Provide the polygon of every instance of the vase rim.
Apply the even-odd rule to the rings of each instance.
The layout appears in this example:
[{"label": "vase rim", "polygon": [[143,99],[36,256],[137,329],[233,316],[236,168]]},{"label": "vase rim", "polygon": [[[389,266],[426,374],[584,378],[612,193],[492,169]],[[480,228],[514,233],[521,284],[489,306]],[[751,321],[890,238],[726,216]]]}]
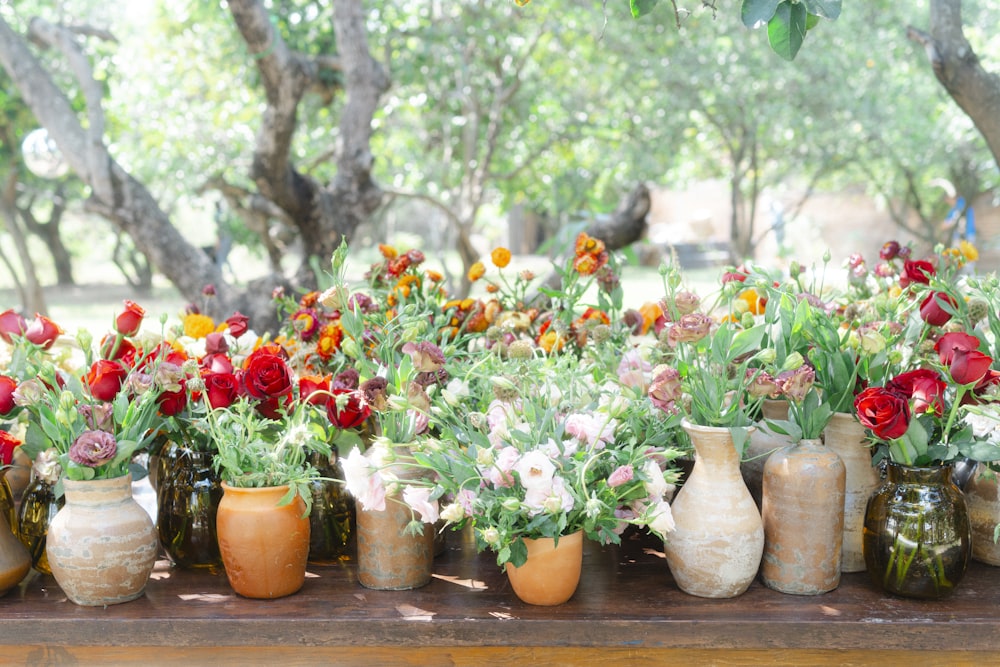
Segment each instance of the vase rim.
[{"label": "vase rim", "polygon": [[233,490],[239,492],[272,492],[276,490],[281,490],[286,493],[289,487],[289,484],[257,487],[247,487],[232,485],[222,480],[221,485],[224,490]]},{"label": "vase rim", "polygon": [[744,426],[716,426],[696,424],[696,423],[689,421],[686,417],[681,420],[681,427],[685,429],[712,431],[729,431],[740,428],[744,429],[749,433],[757,430],[756,426],[752,424]]}]

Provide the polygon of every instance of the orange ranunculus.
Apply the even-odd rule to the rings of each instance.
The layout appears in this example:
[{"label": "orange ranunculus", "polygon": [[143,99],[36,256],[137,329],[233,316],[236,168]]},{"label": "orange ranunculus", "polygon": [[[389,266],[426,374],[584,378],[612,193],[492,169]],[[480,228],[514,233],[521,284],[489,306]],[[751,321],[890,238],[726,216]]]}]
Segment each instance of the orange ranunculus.
[{"label": "orange ranunculus", "polygon": [[641,334],[647,333],[657,320],[664,315],[661,306],[656,302],[646,302],[639,307],[639,312],[642,316],[643,320],[642,325]]},{"label": "orange ranunculus", "polygon": [[738,293],[737,298],[746,304],[746,311],[754,315],[759,315],[763,313],[767,302],[767,298],[762,298],[755,288],[748,288]]},{"label": "orange ranunculus", "polygon": [[385,244],[379,244],[378,249],[385,259],[390,260],[395,259],[398,255],[398,251],[393,247],[389,245]]},{"label": "orange ranunculus", "polygon": [[475,282],[481,278],[482,278],[485,273],[485,265],[481,262],[477,262],[472,265],[469,270],[467,276],[470,282]]},{"label": "orange ranunculus", "polygon": [[339,324],[335,323],[328,323],[320,327],[319,334],[316,346],[316,351],[319,356],[326,360],[332,357],[339,348],[343,338],[343,331]]},{"label": "orange ranunculus", "polygon": [[605,243],[601,240],[590,236],[584,232],[580,232],[577,237],[575,245],[575,253],[577,257],[584,255],[598,256],[606,250]]},{"label": "orange ranunculus", "polygon": [[566,341],[565,337],[560,335],[555,331],[549,328],[545,332],[540,334],[537,342],[538,346],[544,350],[548,354],[555,352],[561,351],[564,346]]},{"label": "orange ranunculus", "polygon": [[510,250],[504,247],[496,247],[491,253],[491,259],[494,265],[499,268],[504,268],[511,262],[511,254]]}]

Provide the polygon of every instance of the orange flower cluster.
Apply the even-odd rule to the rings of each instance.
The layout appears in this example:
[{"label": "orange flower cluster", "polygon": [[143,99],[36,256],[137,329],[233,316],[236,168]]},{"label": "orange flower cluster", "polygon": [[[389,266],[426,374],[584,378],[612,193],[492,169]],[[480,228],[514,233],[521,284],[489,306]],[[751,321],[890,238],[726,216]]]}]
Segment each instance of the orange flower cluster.
[{"label": "orange flower cluster", "polygon": [[590,276],[594,274],[608,262],[609,256],[604,242],[599,239],[590,236],[584,232],[580,232],[575,243],[575,258],[573,262],[573,267],[581,276]]}]

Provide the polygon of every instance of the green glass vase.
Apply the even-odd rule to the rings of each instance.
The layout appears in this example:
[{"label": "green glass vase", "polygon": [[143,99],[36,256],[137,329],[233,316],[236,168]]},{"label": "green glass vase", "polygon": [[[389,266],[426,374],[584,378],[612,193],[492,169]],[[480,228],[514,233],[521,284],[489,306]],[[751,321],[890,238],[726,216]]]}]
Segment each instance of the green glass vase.
[{"label": "green glass vase", "polygon": [[314,452],[310,456],[310,462],[320,473],[323,479],[314,480],[309,484],[313,502],[310,517],[310,542],[308,562],[315,565],[327,565],[349,559],[351,540],[355,532],[356,520],[356,512],[354,500],[343,485],[343,471],[336,453],[329,457]]},{"label": "green glass vase", "polygon": [[223,493],[220,479],[212,465],[212,452],[198,451],[182,446],[174,450],[168,458],[169,466],[161,472],[158,485],[157,529],[162,547],[177,567],[194,569],[203,568],[221,568],[222,562],[217,537],[216,523],[218,509]]},{"label": "green glass vase", "polygon": [[54,486],[39,478],[35,478],[25,490],[20,504],[18,521],[20,539],[30,554],[33,567],[42,574],[51,574],[46,552],[46,538],[50,522],[64,505],[65,501],[64,497],[56,497]]},{"label": "green glass vase", "polygon": [[953,466],[911,467],[889,462],[887,469],[887,477],[870,498],[866,509],[863,534],[863,548],[866,565],[873,582],[885,591],[898,596],[921,599],[941,599],[951,594],[965,575],[971,553],[971,525],[965,499],[961,491],[952,481]]}]

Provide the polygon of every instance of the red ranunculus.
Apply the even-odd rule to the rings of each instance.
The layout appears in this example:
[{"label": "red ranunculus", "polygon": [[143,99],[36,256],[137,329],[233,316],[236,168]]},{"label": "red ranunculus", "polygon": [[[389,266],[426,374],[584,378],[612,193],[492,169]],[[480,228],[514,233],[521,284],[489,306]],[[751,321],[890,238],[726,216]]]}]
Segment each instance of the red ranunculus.
[{"label": "red ranunculus", "polygon": [[854,405],[859,422],[874,433],[876,437],[886,441],[902,437],[908,429],[910,418],[910,409],[906,398],[883,387],[870,387],[862,392],[855,398]]},{"label": "red ranunculus", "polygon": [[61,328],[54,322],[50,319],[42,315],[36,313],[35,318],[26,328],[24,335],[29,341],[45,349],[49,349],[63,332]]},{"label": "red ranunculus", "polygon": [[347,395],[342,407],[338,408],[338,400],[329,400],[326,405],[326,409],[328,417],[332,423],[342,429],[350,429],[361,425],[371,415],[371,410],[364,401],[361,392],[356,390],[332,389],[333,396]]},{"label": "red ranunculus", "polygon": [[0,466],[11,465],[13,461],[14,453],[15,449],[23,443],[6,431],[0,430]]},{"label": "red ranunculus", "polygon": [[115,326],[117,332],[122,335],[127,336],[131,336],[137,333],[141,325],[145,312],[143,308],[131,300],[124,300],[124,311],[117,316]]},{"label": "red ranunculus", "polygon": [[929,369],[916,369],[898,375],[886,383],[886,389],[910,399],[912,413],[920,414],[928,412],[941,416],[945,411],[944,394],[947,385],[939,372]]},{"label": "red ranunculus", "polygon": [[947,294],[942,292],[931,292],[924,300],[921,304],[919,312],[922,319],[928,324],[932,326],[941,326],[948,322],[952,316],[942,305],[946,304],[953,309],[957,307],[957,303],[954,298]]},{"label": "red ranunculus", "polygon": [[958,351],[967,352],[978,350],[980,345],[980,340],[975,336],[962,332],[951,332],[942,335],[935,345],[934,350],[938,352],[940,361],[943,365],[950,366],[954,355]]},{"label": "red ranunculus", "polygon": [[159,408],[160,414],[167,417],[176,415],[183,411],[187,404],[187,400],[186,381],[181,380],[181,389],[174,391],[163,391],[158,398]]},{"label": "red ranunculus", "polygon": [[226,408],[233,404],[239,396],[239,383],[235,375],[231,372],[210,372],[203,376],[205,388],[203,393],[211,409]]},{"label": "red ranunculus", "polygon": [[953,355],[949,368],[952,379],[958,384],[967,385],[981,382],[989,372],[993,361],[991,357],[977,350],[967,351],[956,351]]},{"label": "red ranunculus", "polygon": [[109,402],[113,400],[119,392],[128,373],[126,368],[116,361],[100,359],[94,362],[84,378],[85,382],[94,398],[101,401]]},{"label": "red ranunculus", "polygon": [[9,309],[0,313],[0,338],[8,343],[12,342],[11,335],[23,335],[27,327],[27,323],[23,316],[12,309]]},{"label": "red ranunculus", "polygon": [[230,332],[233,337],[238,338],[247,331],[248,327],[249,318],[238,311],[236,311],[231,317],[226,320]]},{"label": "red ranunculus", "polygon": [[301,375],[298,382],[300,399],[315,405],[325,406],[330,397],[329,393],[331,386],[331,376],[305,375]]},{"label": "red ranunculus", "polygon": [[7,415],[14,409],[15,405],[13,394],[17,387],[17,381],[7,376],[0,375],[0,415]]},{"label": "red ranunculus", "polygon": [[934,276],[936,273],[934,266],[930,261],[924,260],[906,260],[904,264],[903,274],[900,279],[901,284],[904,288],[910,283],[929,284],[930,276]]},{"label": "red ranunculus", "polygon": [[289,395],[292,391],[292,373],[283,359],[268,348],[260,348],[249,356],[244,365],[242,380],[246,392],[254,398],[264,400]]}]

